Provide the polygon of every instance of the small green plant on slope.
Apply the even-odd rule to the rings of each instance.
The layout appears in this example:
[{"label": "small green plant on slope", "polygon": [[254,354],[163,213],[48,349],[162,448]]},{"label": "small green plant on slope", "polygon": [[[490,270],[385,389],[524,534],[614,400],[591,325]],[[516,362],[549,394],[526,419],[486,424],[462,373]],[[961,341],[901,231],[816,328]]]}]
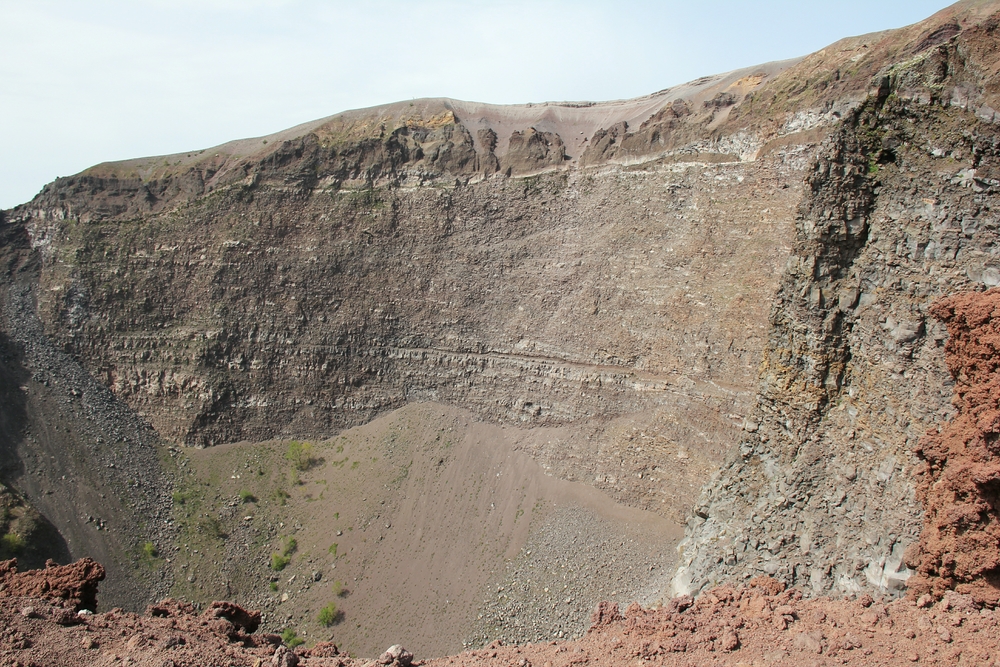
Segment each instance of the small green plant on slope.
[{"label": "small green plant on slope", "polygon": [[323,607],[318,614],[317,621],[325,627],[330,627],[338,621],[339,616],[336,604],[337,603],[331,602]]},{"label": "small green plant on slope", "polygon": [[172,500],[174,504],[180,505],[184,505],[191,498],[193,494],[188,491],[183,491],[177,490],[172,493]]},{"label": "small green plant on slope", "polygon": [[290,494],[286,491],[279,487],[271,494],[271,499],[277,501],[283,507],[286,503],[288,498],[290,498]]},{"label": "small green plant on slope", "polygon": [[283,630],[280,635],[283,641],[288,647],[293,648],[304,643],[304,640],[298,637],[296,631],[290,627]]},{"label": "small green plant on slope", "polygon": [[275,571],[281,571],[290,563],[291,559],[276,552],[271,554],[271,569]]},{"label": "small green plant on slope", "polygon": [[292,554],[297,550],[297,542],[293,536],[286,536],[283,541],[282,551],[279,553],[272,553],[271,560],[271,568],[275,571],[281,571],[290,563]]},{"label": "small green plant on slope", "polygon": [[25,542],[21,536],[14,532],[10,532],[0,537],[0,557],[5,559],[10,558],[20,553],[26,547]]},{"label": "small green plant on slope", "polygon": [[308,442],[302,442],[293,440],[289,444],[286,452],[285,457],[292,465],[295,471],[307,471],[318,463],[314,448],[312,444]]},{"label": "small green plant on slope", "polygon": [[244,489],[239,492],[239,496],[240,502],[244,504],[258,501],[257,498],[248,490]]}]

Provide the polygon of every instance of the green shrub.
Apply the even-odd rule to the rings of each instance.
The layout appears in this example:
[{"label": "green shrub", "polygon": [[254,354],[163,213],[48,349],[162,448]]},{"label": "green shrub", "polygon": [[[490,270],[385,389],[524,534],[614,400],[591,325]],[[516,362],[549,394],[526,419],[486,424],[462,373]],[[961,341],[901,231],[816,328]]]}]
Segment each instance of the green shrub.
[{"label": "green shrub", "polygon": [[291,536],[286,536],[283,541],[283,546],[282,555],[287,556],[291,556],[297,549],[297,542],[295,538]]},{"label": "green shrub", "polygon": [[335,596],[339,597],[343,597],[346,595],[346,591],[343,587],[342,581],[336,579],[332,585],[332,591]]},{"label": "green shrub", "polygon": [[271,498],[279,503],[283,506],[285,505],[287,500],[291,496],[285,490],[279,487],[271,494]]},{"label": "green shrub", "polygon": [[338,547],[338,543],[332,543],[328,549],[328,553],[332,555],[334,557],[332,558],[337,558]]},{"label": "green shrub", "polygon": [[244,504],[257,501],[257,498],[248,490],[244,489],[239,492],[239,497],[240,501]]},{"label": "green shrub", "polygon": [[323,607],[320,611],[317,617],[317,621],[326,627],[329,627],[338,621],[338,611],[335,602],[331,602]]},{"label": "green shrub", "polygon": [[278,590],[278,586],[277,582],[273,581],[272,581],[270,582],[269,583],[269,588],[272,592],[276,592]]},{"label": "green shrub", "polygon": [[22,537],[16,533],[11,532],[0,537],[0,552],[7,558],[17,555],[25,548],[26,544]]},{"label": "green shrub", "polygon": [[306,471],[318,463],[314,448],[312,444],[308,442],[301,442],[292,440],[289,444],[286,452],[285,457],[292,465],[295,470],[300,471]]},{"label": "green shrub", "polygon": [[142,546],[142,553],[143,557],[150,560],[155,558],[159,555],[156,547],[154,543],[150,541],[146,541]]},{"label": "green shrub", "polygon": [[296,631],[292,628],[285,628],[280,635],[283,641],[288,647],[293,648],[304,643],[304,640],[298,637]]},{"label": "green shrub", "polygon": [[280,553],[272,553],[271,560],[271,568],[275,571],[281,571],[290,563],[292,554],[297,551],[297,542],[295,538],[291,536],[283,537],[282,549]]}]

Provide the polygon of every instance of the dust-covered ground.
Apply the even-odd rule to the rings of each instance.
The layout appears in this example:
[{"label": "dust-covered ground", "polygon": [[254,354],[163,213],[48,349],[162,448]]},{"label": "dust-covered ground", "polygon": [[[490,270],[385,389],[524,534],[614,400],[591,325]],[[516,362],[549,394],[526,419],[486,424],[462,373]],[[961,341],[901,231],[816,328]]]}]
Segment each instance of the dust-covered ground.
[{"label": "dust-covered ground", "polygon": [[[323,442],[280,441],[226,445],[203,450],[175,450],[177,550],[172,562],[175,596],[203,606],[219,598],[263,610],[263,627],[271,632],[291,628],[308,641],[332,640],[353,654],[372,655],[398,640],[423,656],[445,655],[495,640],[522,641],[583,635],[592,609],[601,600],[656,602],[665,590],[682,528],[659,514],[622,505],[597,488],[553,476],[527,453],[535,447],[578,437],[567,428],[520,429],[481,423],[464,410],[427,403],[411,405]],[[332,609],[328,625],[318,620],[324,608]]]}]

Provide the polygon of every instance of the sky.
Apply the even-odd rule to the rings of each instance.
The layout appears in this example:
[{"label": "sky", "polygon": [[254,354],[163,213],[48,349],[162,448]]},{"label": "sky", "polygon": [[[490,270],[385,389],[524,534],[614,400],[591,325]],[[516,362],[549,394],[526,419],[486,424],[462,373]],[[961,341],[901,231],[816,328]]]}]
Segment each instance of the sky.
[{"label": "sky", "polygon": [[264,135],[345,110],[420,97],[444,97],[493,103],[622,99],[646,94],[706,75],[809,54],[840,38],[912,24],[949,5],[948,0],[621,0],[464,0],[355,1],[315,0],[0,0],[0,209],[29,201],[46,183],[101,162],[206,148],[234,139]]}]

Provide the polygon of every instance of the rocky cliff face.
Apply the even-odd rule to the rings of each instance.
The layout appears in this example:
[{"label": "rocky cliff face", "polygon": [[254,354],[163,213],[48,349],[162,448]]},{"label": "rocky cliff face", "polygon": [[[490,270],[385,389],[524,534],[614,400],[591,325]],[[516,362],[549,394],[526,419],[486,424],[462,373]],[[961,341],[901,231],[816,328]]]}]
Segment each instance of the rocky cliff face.
[{"label": "rocky cliff face", "polygon": [[[698,590],[709,582],[768,573],[817,593],[849,593],[865,589],[899,594],[911,574],[903,555],[919,536],[924,512],[915,495],[916,453],[921,436],[952,415],[952,382],[944,362],[945,327],[928,314],[934,301],[953,292],[996,286],[997,223],[995,213],[1000,133],[981,111],[982,95],[967,97],[972,47],[958,39],[892,72],[866,104],[851,114],[823,149],[808,178],[809,189],[796,224],[796,241],[771,313],[771,329],[762,362],[758,403],[735,454],[703,493],[690,522],[675,587],[682,591]],[[990,21],[980,34],[993,35]]]}]

